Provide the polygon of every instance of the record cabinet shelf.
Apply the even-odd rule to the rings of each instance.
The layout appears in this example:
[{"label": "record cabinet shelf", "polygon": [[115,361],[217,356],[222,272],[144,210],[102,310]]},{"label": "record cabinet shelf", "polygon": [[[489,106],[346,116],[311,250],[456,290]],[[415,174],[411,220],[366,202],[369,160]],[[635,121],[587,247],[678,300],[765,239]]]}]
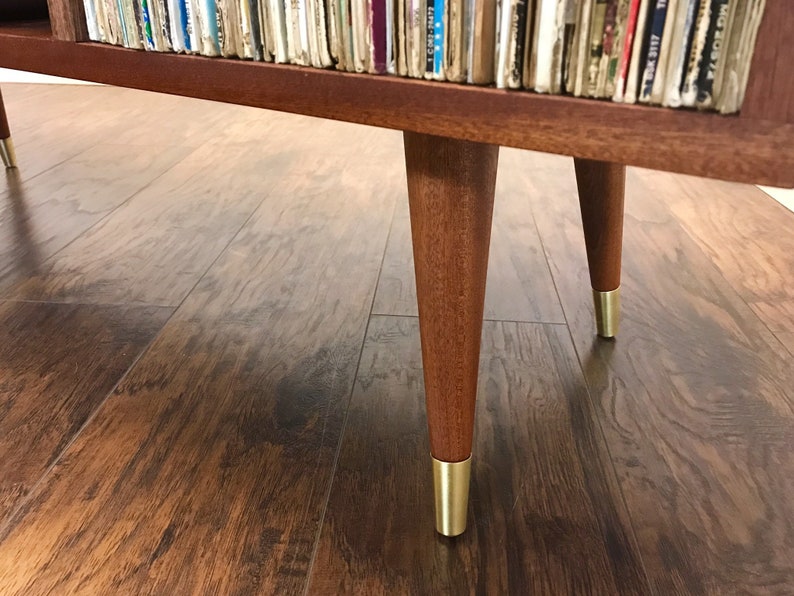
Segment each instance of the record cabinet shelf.
[{"label": "record cabinet shelf", "polygon": [[95,43],[69,43],[87,39],[81,0],[50,0],[51,28],[49,23],[0,24],[0,66],[109,84],[441,136],[736,181],[781,186],[794,186],[794,53],[794,13],[788,0],[768,0],[757,46],[744,108],[738,116],[613,103],[604,101],[418,80],[398,77],[348,73],[288,65],[139,51]]},{"label": "record cabinet shelf", "polygon": [[[437,82],[247,61],[139,51],[88,42],[82,0],[48,0],[50,20],[30,23],[0,23],[0,67],[4,67],[119,86],[308,115],[405,131],[404,137],[430,441],[436,496],[436,530],[451,537],[465,530],[474,411],[498,146],[506,146],[574,156],[598,334],[610,338],[617,333],[625,166],[630,165],[740,182],[794,187],[794,13],[788,0],[767,0],[742,112],[731,116]],[[9,131],[0,96],[0,138],[8,161]]]}]

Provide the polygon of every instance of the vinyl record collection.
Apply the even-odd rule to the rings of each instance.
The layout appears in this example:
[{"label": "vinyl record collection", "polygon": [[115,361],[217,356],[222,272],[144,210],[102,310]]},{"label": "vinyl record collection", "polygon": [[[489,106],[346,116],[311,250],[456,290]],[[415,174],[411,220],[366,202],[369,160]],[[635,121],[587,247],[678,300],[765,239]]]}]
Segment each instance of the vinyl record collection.
[{"label": "vinyl record collection", "polygon": [[179,52],[296,64],[349,71],[412,77],[605,99],[620,102],[718,110],[723,113],[734,113],[741,107],[765,0],[84,0],[90,39],[137,49]]}]

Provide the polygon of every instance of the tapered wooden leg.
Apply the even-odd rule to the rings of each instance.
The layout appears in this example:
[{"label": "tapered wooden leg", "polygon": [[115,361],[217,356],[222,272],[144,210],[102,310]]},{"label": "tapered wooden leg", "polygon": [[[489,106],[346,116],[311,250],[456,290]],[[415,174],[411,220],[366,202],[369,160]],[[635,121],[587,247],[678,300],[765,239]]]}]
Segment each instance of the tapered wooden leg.
[{"label": "tapered wooden leg", "polygon": [[6,168],[16,167],[16,159],[14,147],[10,132],[2,96],[0,92],[0,156]]},{"label": "tapered wooden leg", "polygon": [[480,345],[498,150],[495,146],[406,132],[404,137],[426,398],[435,491],[436,528],[442,535],[455,536],[465,531]]},{"label": "tapered wooden leg", "polygon": [[613,337],[618,333],[620,310],[620,285],[625,183],[625,165],[575,158],[575,167],[591,283],[593,293],[598,336]]}]

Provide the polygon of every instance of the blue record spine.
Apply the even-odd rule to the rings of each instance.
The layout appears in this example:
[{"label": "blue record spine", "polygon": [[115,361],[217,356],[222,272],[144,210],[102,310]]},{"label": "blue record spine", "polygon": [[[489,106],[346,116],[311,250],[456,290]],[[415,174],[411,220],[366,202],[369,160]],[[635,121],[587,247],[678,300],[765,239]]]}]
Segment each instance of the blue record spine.
[{"label": "blue record spine", "polygon": [[444,79],[444,42],[445,32],[444,27],[445,5],[445,0],[427,0],[433,1],[434,7],[434,24],[433,47],[433,79]]},{"label": "blue record spine", "polygon": [[201,34],[200,33],[197,17],[194,13],[195,5],[193,0],[184,0],[186,23],[186,43],[189,44],[189,48],[192,53],[200,53],[201,49],[200,38]]},{"label": "blue record spine", "polygon": [[177,0],[176,5],[179,12],[177,23],[177,28],[180,30],[182,35],[183,51],[188,52],[192,51],[188,21],[189,0]]},{"label": "blue record spine", "polygon": [[207,32],[210,39],[206,41],[212,44],[214,53],[211,55],[219,55],[221,47],[222,41],[220,34],[219,23],[220,18],[218,13],[216,1],[214,0],[203,0],[205,9],[205,17],[207,25]]}]

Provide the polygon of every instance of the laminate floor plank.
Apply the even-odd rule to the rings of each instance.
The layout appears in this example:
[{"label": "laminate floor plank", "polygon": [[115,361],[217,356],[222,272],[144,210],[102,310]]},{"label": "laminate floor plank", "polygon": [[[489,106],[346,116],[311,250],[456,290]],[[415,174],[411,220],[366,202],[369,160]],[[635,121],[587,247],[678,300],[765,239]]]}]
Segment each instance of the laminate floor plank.
[{"label": "laminate floor plank", "polygon": [[[25,94],[14,91],[20,88],[38,87],[34,85],[2,85],[19,164],[18,177],[27,180],[100,143],[124,145],[133,151],[156,155],[160,148],[176,146],[195,149],[204,146],[215,147],[214,161],[223,158],[224,142],[260,141],[269,137],[273,124],[280,122],[265,111],[173,96],[101,86],[38,86],[58,91]],[[293,117],[298,123],[307,120]],[[6,87],[13,91],[5,94]],[[26,119],[33,114],[32,122]]]},{"label": "laminate floor plank", "polygon": [[[197,148],[206,145],[216,148],[213,162],[225,159],[223,148],[227,142],[236,143],[255,142],[261,144],[266,155],[271,142],[279,143],[278,131],[286,125],[292,127],[296,135],[311,131],[324,121],[294,115],[234,105],[137,90],[101,86],[92,88],[82,87],[70,87],[65,98],[63,93],[48,97],[40,103],[47,112],[61,115],[40,128],[45,135],[51,126],[66,127],[74,135],[87,127],[93,130],[103,131],[109,142],[150,148],[155,146],[174,145]],[[85,105],[91,105],[90,120],[85,117]]]},{"label": "laminate floor plank", "polygon": [[596,402],[650,580],[659,594],[790,594],[794,583],[794,454],[794,374],[789,355],[666,208],[666,192],[677,192],[675,187],[650,187],[631,169],[628,176],[623,279],[623,323],[616,342],[595,339],[584,252],[571,165],[567,161],[538,156],[532,160],[547,173],[531,180],[558,198],[533,208],[588,385]]},{"label": "laminate floor plank", "polygon": [[661,189],[673,214],[737,292],[794,356],[794,345],[789,338],[794,325],[794,288],[790,282],[794,277],[794,213],[773,200],[761,190],[745,185],[703,180],[691,177],[666,175],[658,172],[638,171],[644,185],[650,189]]},{"label": "laminate floor plank", "polygon": [[154,307],[118,307],[0,302],[0,454],[0,527],[23,500],[106,397],[165,322],[172,310]]},{"label": "laminate floor plank", "polygon": [[786,348],[790,354],[794,355],[794,332],[784,331],[779,330],[774,332],[778,339]]},{"label": "laminate floor plank", "polygon": [[[227,157],[223,152],[224,141],[239,142],[255,141],[263,145],[267,144],[269,129],[268,112],[244,107],[140,91],[126,91],[128,103],[120,108],[113,104],[102,108],[102,116],[117,117],[116,125],[109,130],[116,142],[148,148],[152,146],[168,144],[198,148],[205,146],[216,149],[211,164],[216,165]],[[238,125],[244,118],[253,119],[256,114],[258,127],[253,129]],[[236,136],[231,135],[229,128],[235,129]]]},{"label": "laminate floor plank", "polygon": [[612,465],[566,327],[487,321],[484,327],[468,530],[454,541],[435,535],[432,509],[433,491],[424,407],[418,323],[414,318],[373,316],[369,328],[310,585],[312,594],[647,594],[648,589]]},{"label": "laminate floor plank", "polygon": [[[20,132],[45,125],[70,114],[77,108],[74,104],[70,105],[70,89],[74,86],[24,83],[0,83],[11,131],[14,137]],[[91,94],[83,94],[83,102],[87,98],[92,98]],[[96,96],[89,100],[94,101]]]},{"label": "laminate floor plank", "polygon": [[[167,324],[162,333],[0,537],[0,593],[32,595],[58,593],[294,594],[303,592],[374,294],[394,202],[402,193],[398,170],[371,177],[363,175],[381,161],[375,146],[362,159],[349,159],[356,150],[306,159],[289,158],[301,165],[283,173],[267,198]],[[316,140],[332,145],[337,135],[319,132]]]},{"label": "laminate floor plank", "polygon": [[[60,118],[48,123],[13,133],[18,163],[17,176],[22,180],[27,181],[98,145],[121,145],[126,147],[132,160],[147,157],[155,160],[160,150],[173,151],[175,147],[195,148],[205,143],[194,138],[192,143],[175,138],[162,131],[173,128],[174,114],[161,117],[172,126],[157,125],[158,114],[147,114],[145,104],[130,103],[123,109],[97,109],[92,112],[90,119],[84,118],[78,119]],[[131,126],[131,122],[141,123],[139,126]],[[160,131],[160,134],[153,134],[151,130]]]},{"label": "laminate floor plank", "polygon": [[174,306],[179,304],[194,285],[268,194],[268,185],[297,155],[289,152],[269,156],[270,162],[277,171],[270,178],[250,146],[225,147],[225,159],[208,170],[207,164],[212,164],[214,150],[207,146],[195,151],[53,257],[26,279],[9,290],[9,298],[70,302],[113,303],[142,303]]},{"label": "laminate floor plank", "polygon": [[[338,189],[339,179],[334,172],[342,173],[345,159],[358,160],[360,151],[367,146],[372,158],[384,154],[370,141],[376,129],[364,129],[356,136],[361,143],[351,145],[346,153],[336,149],[340,123],[314,122],[310,136],[293,140],[290,128],[282,128],[281,137],[272,134],[268,143],[228,143],[218,146],[206,145],[198,149],[52,258],[37,272],[10,290],[9,297],[20,299],[100,303],[139,303],[177,306],[258,206],[285,180],[323,179],[326,189]],[[308,150],[313,155],[337,155],[324,171],[313,174],[314,164],[301,160]],[[366,162],[371,169],[381,167],[371,160]],[[312,192],[321,193],[324,187],[318,186]],[[217,160],[218,151],[222,151],[223,159]]]},{"label": "laminate floor plank", "polygon": [[[100,119],[93,120],[84,126],[75,126],[72,122],[57,118],[54,122],[17,131],[12,129],[12,137],[15,145],[18,167],[14,170],[6,170],[6,176],[13,174],[18,181],[28,181],[76,156],[106,141],[109,137]],[[109,127],[109,122],[103,123]]]},{"label": "laminate floor plank", "polygon": [[46,269],[48,259],[114,210],[187,155],[189,150],[176,147],[159,147],[154,151],[144,153],[135,151],[125,146],[100,144],[77,155],[53,168],[47,174],[25,180],[21,170],[5,170],[5,185],[0,192],[0,296],[8,296],[9,288],[15,283],[29,278]]},{"label": "laminate floor plank", "polygon": [[[100,85],[67,85],[7,84],[3,83],[2,89],[7,109],[11,131],[15,137],[18,132],[41,128],[45,129],[62,123],[72,126],[75,135],[84,127],[92,127],[92,121],[98,121],[104,125],[117,124],[124,129],[132,129],[139,139],[142,131],[136,118],[142,118],[145,126],[147,115],[163,119],[159,124],[170,129],[173,124],[164,120],[167,115],[175,116],[174,109],[182,109],[183,115],[177,119],[185,126],[191,126],[191,118],[186,116],[186,108],[200,120],[204,115],[211,115],[211,103],[185,99],[167,95]],[[196,101],[196,105],[186,105],[186,102]],[[216,109],[215,116],[221,116]]]},{"label": "laminate floor plank", "polygon": [[[530,211],[526,205],[527,190],[522,179],[512,175],[513,168],[522,166],[520,161],[521,151],[501,148],[497,180],[484,316],[490,320],[561,323],[566,322]],[[409,213],[407,203],[402,201],[398,206],[387,249],[374,309],[376,315],[418,316]]]},{"label": "laminate floor plank", "polygon": [[[73,107],[64,114],[58,109],[48,120],[18,130],[14,125],[17,119],[11,112],[9,117],[19,165],[16,175],[26,181],[99,144],[125,145],[136,160],[139,153],[155,158],[161,149],[173,150],[175,146],[194,149],[211,143],[225,130],[227,121],[236,122],[239,118],[238,111],[196,100],[189,100],[141,92],[133,92],[107,87],[65,87],[79,90]],[[31,111],[29,106],[20,106],[13,98],[5,100],[8,110],[25,115]],[[47,95],[46,108],[52,108],[63,102],[63,93]],[[261,134],[264,127],[254,129],[249,125],[246,130],[255,130]],[[84,113],[86,104],[91,106],[90,113]],[[196,105],[183,105],[188,101]]]},{"label": "laminate floor plank", "polygon": [[[416,318],[375,315],[365,331],[371,306],[384,315],[416,315],[401,135],[396,132],[114,88],[2,85],[23,167],[0,188],[0,297],[0,375],[0,594],[219,594],[368,593],[490,593],[791,594],[794,590],[794,409],[788,220],[751,188],[629,170],[621,333],[614,342],[596,340],[572,160],[503,149],[499,173],[488,294],[488,318],[568,324],[486,322],[484,333],[469,533],[452,542],[433,533],[432,491]],[[150,346],[149,341],[176,304],[178,308]]]}]

